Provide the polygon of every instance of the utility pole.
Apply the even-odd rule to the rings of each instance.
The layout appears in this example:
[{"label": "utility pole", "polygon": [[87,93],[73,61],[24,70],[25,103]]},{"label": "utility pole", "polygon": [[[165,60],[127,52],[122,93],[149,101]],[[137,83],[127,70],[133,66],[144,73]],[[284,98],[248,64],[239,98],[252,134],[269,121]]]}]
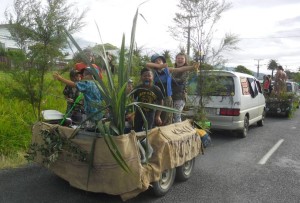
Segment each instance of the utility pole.
[{"label": "utility pole", "polygon": [[187,18],[188,22],[188,26],[183,28],[186,29],[187,29],[187,35],[188,33],[187,40],[187,55],[189,58],[190,54],[190,39],[191,29],[196,27],[193,27],[190,25],[192,17],[193,18],[197,17],[199,16],[195,16],[187,15],[189,16],[185,16],[182,18]]},{"label": "utility pole", "polygon": [[260,61],[265,59],[253,59],[258,61],[256,62],[258,63],[257,66],[257,79],[259,76],[259,70],[260,66],[258,65],[260,65]]}]

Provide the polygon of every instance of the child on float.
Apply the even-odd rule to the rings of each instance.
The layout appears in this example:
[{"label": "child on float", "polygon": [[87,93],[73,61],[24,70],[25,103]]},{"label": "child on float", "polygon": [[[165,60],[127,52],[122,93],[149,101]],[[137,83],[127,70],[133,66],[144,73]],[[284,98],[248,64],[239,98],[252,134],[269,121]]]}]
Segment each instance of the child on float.
[{"label": "child on float", "polygon": [[70,80],[63,78],[59,73],[55,72],[53,75],[54,79],[58,80],[62,82],[71,87],[75,87],[81,92],[84,94],[84,110],[86,114],[87,118],[89,118],[89,119],[86,123],[86,129],[90,131],[92,131],[96,130],[96,126],[97,122],[103,118],[102,114],[99,110],[101,106],[102,99],[101,94],[96,84],[95,83],[93,76],[93,72],[91,68],[85,68],[83,71],[83,79],[80,81],[74,82]]},{"label": "child on float", "polygon": [[[63,91],[63,93],[67,101],[67,106],[66,113],[71,119],[74,124],[79,124],[82,120],[82,115],[84,114],[83,101],[82,99],[76,106],[74,103],[79,96],[80,94],[79,90],[75,87],[72,87],[68,85],[66,85]],[[71,70],[70,73],[70,80],[74,82],[77,82],[81,80],[81,73],[75,70]]]},{"label": "child on float", "polygon": [[[164,56],[157,54],[155,54],[151,56],[151,62],[146,64],[146,67],[152,68],[154,71],[154,84],[158,86],[161,90],[163,94],[164,98],[163,102],[165,106],[169,107],[173,107],[172,94],[172,80],[171,73],[177,73],[186,71],[197,70],[199,66],[186,66],[175,68],[168,67],[168,65]],[[162,125],[168,125],[172,123],[173,113],[166,112],[162,112],[161,117],[162,121]]]},{"label": "child on float", "polygon": [[[141,71],[140,78],[142,83],[139,85],[133,90],[134,92],[133,96],[135,101],[139,102],[163,105],[163,95],[160,89],[160,88],[153,84],[153,73],[151,69],[147,68],[143,68]],[[142,111],[146,118],[148,125],[148,129],[154,128],[154,124],[159,127],[162,123],[160,116],[162,111],[155,111],[155,110],[143,107]],[[144,122],[142,116],[142,115],[136,108],[134,119],[134,130],[135,132],[139,132],[144,130]]]}]

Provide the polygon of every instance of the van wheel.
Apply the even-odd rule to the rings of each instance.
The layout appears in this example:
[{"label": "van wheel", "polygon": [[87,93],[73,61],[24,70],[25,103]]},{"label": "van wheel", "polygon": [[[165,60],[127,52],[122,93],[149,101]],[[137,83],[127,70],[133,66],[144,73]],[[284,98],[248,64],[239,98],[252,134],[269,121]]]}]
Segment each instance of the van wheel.
[{"label": "van wheel", "polygon": [[176,169],[174,168],[172,169],[168,169],[162,172],[161,175],[160,179],[158,182],[154,182],[152,185],[153,185],[152,191],[153,190],[154,195],[160,197],[165,195],[169,190],[173,184],[175,179],[176,173]]},{"label": "van wheel", "polygon": [[263,110],[262,117],[262,119],[261,120],[257,122],[257,125],[261,127],[262,126],[264,125],[264,121],[266,114],[265,110]]},{"label": "van wheel", "polygon": [[242,130],[238,132],[240,133],[239,134],[241,138],[245,138],[247,136],[249,127],[249,120],[247,116],[245,116],[244,121],[244,126]]},{"label": "van wheel", "polygon": [[176,168],[176,180],[180,181],[184,181],[188,180],[191,176],[193,171],[195,160],[195,158],[193,158],[193,159],[184,163],[183,165]]}]

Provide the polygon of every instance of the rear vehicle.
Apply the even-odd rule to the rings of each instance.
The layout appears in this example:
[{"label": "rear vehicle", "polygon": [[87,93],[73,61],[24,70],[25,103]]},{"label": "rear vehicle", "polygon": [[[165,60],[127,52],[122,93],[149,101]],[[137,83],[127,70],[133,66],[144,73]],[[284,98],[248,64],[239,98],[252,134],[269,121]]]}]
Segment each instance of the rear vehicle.
[{"label": "rear vehicle", "polygon": [[[260,83],[255,77],[250,75],[236,72],[218,70],[216,71],[208,71],[205,77],[210,81],[216,81],[212,91],[207,94],[204,99],[204,108],[207,118],[211,123],[211,130],[231,130],[237,132],[240,137],[246,137],[248,132],[248,127],[253,124],[257,123],[258,126],[263,126],[265,117],[265,100]],[[197,80],[192,78],[190,81],[187,103],[186,105],[189,110],[189,115],[193,114],[199,105],[200,96],[198,90],[202,88],[198,86]]]},{"label": "rear vehicle", "polygon": [[291,114],[294,108],[299,108],[300,100],[299,84],[295,82],[290,81],[286,81],[286,92],[283,94],[279,95],[273,94],[266,98],[266,113],[269,115],[283,115],[287,117]]}]

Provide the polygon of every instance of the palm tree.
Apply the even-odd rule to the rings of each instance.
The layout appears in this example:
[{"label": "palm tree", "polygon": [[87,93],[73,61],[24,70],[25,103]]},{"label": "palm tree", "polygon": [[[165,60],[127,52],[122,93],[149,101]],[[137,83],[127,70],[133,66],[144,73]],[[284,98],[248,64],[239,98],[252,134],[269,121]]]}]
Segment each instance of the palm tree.
[{"label": "palm tree", "polygon": [[171,65],[172,64],[171,59],[170,51],[168,50],[163,50],[163,53],[162,54],[165,58],[168,64]]},{"label": "palm tree", "polygon": [[272,80],[273,78],[273,73],[276,68],[277,68],[278,64],[276,60],[271,59],[269,62],[268,67],[267,69],[270,70],[272,70]]}]

